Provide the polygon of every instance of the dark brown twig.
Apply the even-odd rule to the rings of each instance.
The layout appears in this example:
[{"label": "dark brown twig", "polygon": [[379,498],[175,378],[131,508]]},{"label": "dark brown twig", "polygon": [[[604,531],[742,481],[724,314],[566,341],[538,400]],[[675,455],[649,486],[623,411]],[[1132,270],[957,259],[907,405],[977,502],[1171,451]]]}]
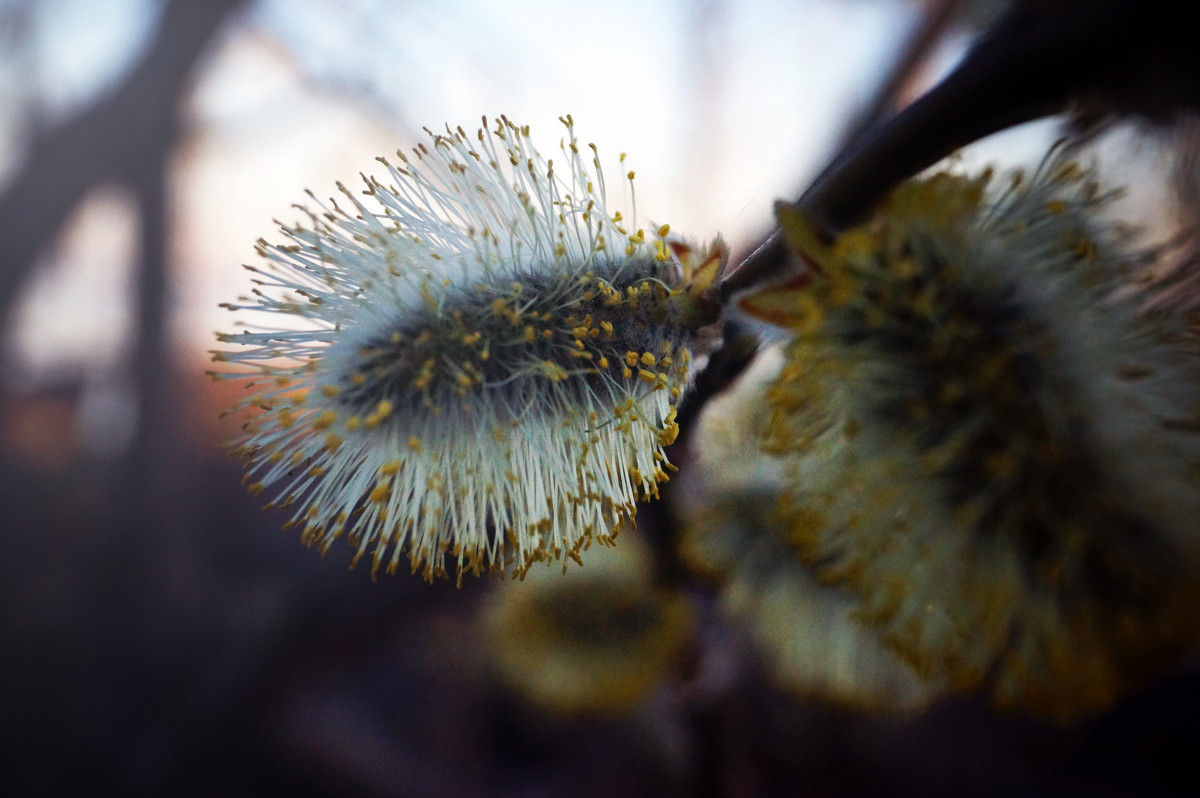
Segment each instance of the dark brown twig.
[{"label": "dark brown twig", "polygon": [[[796,203],[830,234],[855,223],[896,184],[966,145],[997,131],[1080,106],[1101,114],[1135,113],[1155,119],[1168,118],[1180,107],[1200,108],[1200,48],[1195,47],[1175,5],[1161,0],[1023,0],[995,24],[948,77],[903,111],[859,137],[829,164]],[[725,297],[780,273],[789,261],[786,250],[776,233],[748,257],[721,287]]]}]

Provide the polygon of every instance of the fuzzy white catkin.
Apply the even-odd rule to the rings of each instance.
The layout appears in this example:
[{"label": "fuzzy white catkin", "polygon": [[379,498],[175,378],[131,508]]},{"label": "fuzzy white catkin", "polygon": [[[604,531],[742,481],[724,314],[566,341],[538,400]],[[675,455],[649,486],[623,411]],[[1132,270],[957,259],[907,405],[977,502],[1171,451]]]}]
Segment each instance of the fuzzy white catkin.
[{"label": "fuzzy white catkin", "polygon": [[[520,576],[535,562],[575,559],[594,541],[608,543],[672,468],[663,450],[677,435],[676,406],[692,379],[693,335],[677,303],[697,262],[724,263],[723,243],[696,250],[672,237],[666,224],[648,234],[614,205],[595,145],[580,148],[568,115],[560,162],[545,159],[531,146],[530,131],[503,118],[471,135],[449,127],[394,163],[382,159],[384,178],[365,177],[361,196],[338,184],[342,197],[304,209],[308,225],[282,228],[287,244],[257,244],[268,265],[249,268],[258,287],[229,308],[257,318],[259,328],[218,336],[228,347],[214,356],[228,365],[217,377],[249,378],[254,393],[237,408],[253,412],[238,450],[247,461],[249,489],[291,507],[307,541],[325,548],[343,534],[378,567],[394,571],[403,555],[428,579],[446,574],[449,559],[458,575],[511,568]],[[632,197],[632,170],[624,193]]]}]

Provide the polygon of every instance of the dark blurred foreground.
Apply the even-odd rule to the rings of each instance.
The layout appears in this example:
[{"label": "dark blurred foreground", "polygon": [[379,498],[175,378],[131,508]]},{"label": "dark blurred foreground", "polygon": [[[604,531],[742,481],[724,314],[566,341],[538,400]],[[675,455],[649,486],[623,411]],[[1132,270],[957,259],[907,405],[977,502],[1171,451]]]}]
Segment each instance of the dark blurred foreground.
[{"label": "dark blurred foreground", "polygon": [[[507,586],[484,580],[431,586],[405,574],[372,583],[366,570],[348,571],[349,545],[321,557],[278,529],[284,514],[260,511],[240,487],[238,463],[218,448],[214,427],[180,425],[154,461],[154,496],[127,491],[125,466],[71,455],[72,393],[53,395],[7,399],[2,411],[4,446],[0,467],[4,515],[4,555],[0,562],[0,615],[4,642],[0,703],[8,726],[0,793],[7,796],[82,795],[596,795],[980,795],[1195,795],[1200,789],[1200,670],[1194,665],[1126,699],[1109,713],[1070,730],[997,715],[980,703],[954,699],[910,719],[859,714],[794,699],[771,688],[735,632],[722,625],[703,590],[693,593],[702,621],[693,650],[668,681],[636,709],[619,717],[570,719],[539,713],[499,686],[489,671],[484,643],[475,623],[482,598]],[[229,396],[195,374],[174,384],[190,419]],[[668,516],[648,510],[639,516],[644,531]],[[53,444],[62,458],[38,457],[40,444]],[[151,509],[131,516],[130,503]]]}]

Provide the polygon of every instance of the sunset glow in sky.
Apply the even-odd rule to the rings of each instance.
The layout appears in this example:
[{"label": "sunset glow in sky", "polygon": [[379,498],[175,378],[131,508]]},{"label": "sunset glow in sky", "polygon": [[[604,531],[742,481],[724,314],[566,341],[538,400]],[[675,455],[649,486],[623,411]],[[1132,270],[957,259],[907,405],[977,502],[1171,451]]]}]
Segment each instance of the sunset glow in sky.
[{"label": "sunset glow in sky", "polygon": [[[718,0],[568,4],[515,0],[502,6],[458,0],[434,6],[376,0],[261,0],[225,28],[185,102],[186,131],[176,164],[172,205],[175,288],[172,300],[176,349],[197,360],[232,318],[216,306],[248,288],[241,265],[254,259],[253,241],[275,236],[273,219],[292,222],[305,188],[327,197],[339,178],[350,185],[379,166],[373,159],[423,140],[422,126],[477,128],[480,116],[503,114],[531,127],[540,149],[554,151],[562,132],[556,117],[571,112],[583,139],[596,142],[606,163],[626,151],[637,178],[639,213],[700,239],[721,232],[737,251],[769,226],[774,199],[794,195],[829,153],[850,112],[870,94],[915,15],[907,3],[834,0],[737,3]],[[7,358],[28,376],[75,367],[117,365],[129,335],[129,261],[136,257],[136,224],[117,192],[106,192],[85,204],[12,320],[6,339]],[[69,0],[41,4],[34,23],[40,105],[49,118],[72,114],[127,70],[156,22],[157,4],[143,0],[96,5]],[[19,138],[0,137],[0,166],[20,158]]]}]

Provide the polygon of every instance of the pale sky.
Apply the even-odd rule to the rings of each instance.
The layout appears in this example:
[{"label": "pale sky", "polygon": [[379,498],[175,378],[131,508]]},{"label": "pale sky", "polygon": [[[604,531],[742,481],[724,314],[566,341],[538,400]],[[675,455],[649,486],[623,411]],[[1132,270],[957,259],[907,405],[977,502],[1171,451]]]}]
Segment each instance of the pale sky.
[{"label": "pale sky", "polygon": [[[213,345],[212,331],[230,326],[231,318],[215,306],[249,287],[240,265],[254,259],[253,241],[275,236],[273,218],[291,221],[307,187],[324,196],[377,166],[373,158],[420,142],[422,125],[478,127],[480,116],[504,114],[531,127],[542,151],[558,148],[560,114],[572,113],[581,139],[597,142],[606,163],[623,151],[637,172],[638,213],[700,239],[721,232],[736,248],[769,226],[774,199],[794,195],[827,155],[848,115],[871,91],[913,18],[911,5],[883,0],[697,0],[615,0],[598,5],[512,0],[501,4],[451,0],[439,4],[377,0],[261,0],[219,40],[186,108],[192,132],[179,155],[173,200],[176,285],[172,299],[177,350],[198,355]],[[115,364],[129,335],[127,285],[133,228],[118,194],[108,192],[87,205],[49,268],[33,285],[6,338],[7,358],[29,374],[85,363]],[[153,0],[43,0],[37,13],[36,60],[46,115],[69,114],[125,70],[154,21]],[[0,141],[0,166],[20,151]]]}]

